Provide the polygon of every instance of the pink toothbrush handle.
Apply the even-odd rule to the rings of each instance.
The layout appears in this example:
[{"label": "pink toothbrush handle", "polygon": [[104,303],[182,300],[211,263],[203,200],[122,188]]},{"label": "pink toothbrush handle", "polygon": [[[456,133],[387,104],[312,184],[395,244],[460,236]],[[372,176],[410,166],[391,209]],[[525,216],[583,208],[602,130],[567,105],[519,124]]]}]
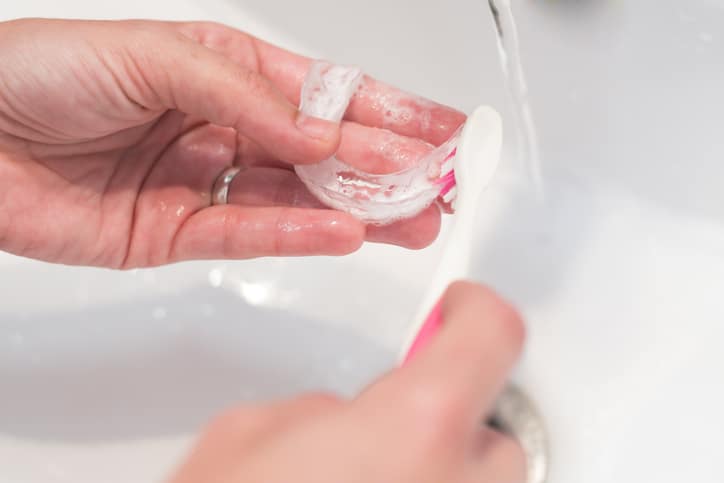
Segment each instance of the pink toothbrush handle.
[{"label": "pink toothbrush handle", "polygon": [[442,324],[441,302],[438,302],[434,307],[430,313],[422,326],[403,361],[403,365],[407,364],[415,354],[427,344],[438,331]]}]

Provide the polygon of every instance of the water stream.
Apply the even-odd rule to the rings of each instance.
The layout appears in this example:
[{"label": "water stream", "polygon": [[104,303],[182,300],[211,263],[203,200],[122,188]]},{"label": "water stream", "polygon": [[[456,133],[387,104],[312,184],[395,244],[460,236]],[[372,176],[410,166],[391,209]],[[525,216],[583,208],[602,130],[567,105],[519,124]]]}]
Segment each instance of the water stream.
[{"label": "water stream", "polygon": [[523,166],[533,186],[540,197],[543,193],[543,186],[541,170],[541,159],[537,132],[529,100],[528,85],[521,61],[518,31],[510,0],[488,0],[489,5],[496,28],[498,51],[508,93],[511,102],[517,139],[517,155],[519,163]]}]

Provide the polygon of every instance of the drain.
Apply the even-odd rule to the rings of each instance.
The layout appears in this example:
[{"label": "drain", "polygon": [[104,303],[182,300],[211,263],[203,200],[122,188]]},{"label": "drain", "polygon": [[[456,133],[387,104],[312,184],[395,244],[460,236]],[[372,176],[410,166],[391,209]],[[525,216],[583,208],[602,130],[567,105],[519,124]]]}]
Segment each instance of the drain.
[{"label": "drain", "polygon": [[509,385],[503,392],[498,400],[494,411],[488,423],[492,427],[516,439],[523,449],[527,460],[527,483],[545,483],[548,477],[549,461],[548,443],[547,434],[539,412],[531,400],[517,386]]}]

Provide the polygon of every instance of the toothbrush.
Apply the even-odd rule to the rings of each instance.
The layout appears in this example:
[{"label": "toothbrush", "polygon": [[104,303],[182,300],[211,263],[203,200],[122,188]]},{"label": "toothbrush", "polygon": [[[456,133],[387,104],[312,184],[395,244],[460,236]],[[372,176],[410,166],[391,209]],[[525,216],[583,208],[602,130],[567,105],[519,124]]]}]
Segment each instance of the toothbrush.
[{"label": "toothbrush", "polygon": [[[437,331],[443,323],[439,298],[450,283],[468,275],[478,203],[482,191],[489,185],[499,162],[502,145],[502,122],[497,112],[487,107],[480,107],[469,118],[449,161],[453,164],[452,171],[448,165],[442,166],[444,188],[441,192],[442,200],[454,199],[455,217],[444,252],[427,293],[423,300],[399,354],[400,365],[404,365]],[[532,401],[516,386],[509,383],[501,393],[492,414],[491,419],[502,431],[516,439],[526,453],[527,483],[540,483],[546,481],[548,473],[549,440],[539,412]]]},{"label": "toothbrush", "polygon": [[421,303],[407,335],[404,339],[398,359],[403,363],[431,336],[436,332],[442,322],[439,308],[436,304],[446,288],[451,282],[466,277],[469,273],[477,210],[480,196],[492,179],[499,163],[502,146],[502,121],[499,114],[492,107],[481,106],[469,117],[462,131],[456,147],[440,169],[445,174],[440,178],[443,185],[441,195],[444,201],[454,200],[455,216],[444,251],[430,285]]},{"label": "toothbrush", "polygon": [[[450,283],[467,275],[471,256],[478,202],[481,194],[491,181],[499,161],[502,144],[502,121],[499,114],[491,107],[481,106],[474,111],[463,127],[453,134],[448,140],[421,159],[417,166],[397,173],[382,175],[374,175],[362,172],[332,157],[315,165],[295,166],[296,173],[314,195],[327,206],[348,212],[360,219],[375,224],[384,224],[415,216],[439,198],[452,205],[456,212],[447,246],[431,283],[402,347],[400,359],[403,363],[415,348],[436,331],[440,323],[439,310],[433,310],[437,300]],[[302,113],[331,121],[340,122],[362,80],[362,71],[357,67],[336,65],[321,61],[313,61],[302,86],[300,108]],[[361,193],[358,186],[366,187]],[[346,176],[338,176],[343,171]]]}]

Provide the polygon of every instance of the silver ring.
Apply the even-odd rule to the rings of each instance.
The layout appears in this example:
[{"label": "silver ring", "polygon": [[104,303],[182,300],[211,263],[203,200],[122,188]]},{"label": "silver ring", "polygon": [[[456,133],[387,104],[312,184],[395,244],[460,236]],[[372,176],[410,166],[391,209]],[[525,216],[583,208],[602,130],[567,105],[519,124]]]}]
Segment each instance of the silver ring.
[{"label": "silver ring", "polygon": [[212,205],[221,205],[228,204],[228,199],[230,186],[236,176],[242,169],[236,166],[232,166],[224,169],[216,179],[212,188]]},{"label": "silver ring", "polygon": [[527,463],[527,483],[545,483],[548,479],[548,475],[550,460],[548,435],[540,414],[530,399],[516,385],[509,385],[499,398],[489,424],[495,428],[517,440],[525,452]]}]

